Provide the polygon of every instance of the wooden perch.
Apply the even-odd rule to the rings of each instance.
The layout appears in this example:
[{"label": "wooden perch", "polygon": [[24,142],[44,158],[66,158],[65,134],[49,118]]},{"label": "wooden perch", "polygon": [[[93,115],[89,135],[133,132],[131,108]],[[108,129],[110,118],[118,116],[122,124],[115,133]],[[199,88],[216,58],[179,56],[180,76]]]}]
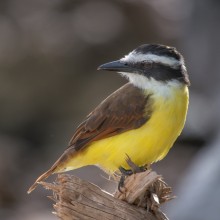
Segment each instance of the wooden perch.
[{"label": "wooden perch", "polygon": [[162,180],[161,176],[157,175],[155,172],[147,170],[145,172],[134,174],[126,178],[124,187],[122,192],[117,191],[114,196],[102,190],[98,187],[77,177],[65,174],[60,174],[54,184],[43,182],[40,183],[46,188],[53,191],[53,196],[49,196],[57,203],[53,205],[55,210],[54,214],[61,219],[66,220],[105,220],[103,219],[112,220],[154,220],[167,220],[167,217],[160,211],[160,204],[172,199],[171,194],[171,188],[164,182]]}]

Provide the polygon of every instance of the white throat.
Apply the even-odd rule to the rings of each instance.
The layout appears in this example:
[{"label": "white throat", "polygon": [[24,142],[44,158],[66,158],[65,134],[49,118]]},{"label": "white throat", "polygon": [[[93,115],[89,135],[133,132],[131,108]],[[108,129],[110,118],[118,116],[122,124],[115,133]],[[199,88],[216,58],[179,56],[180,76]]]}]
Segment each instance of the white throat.
[{"label": "white throat", "polygon": [[156,95],[157,93],[159,96],[168,97],[171,95],[172,95],[172,91],[174,88],[178,88],[182,86],[183,86],[183,84],[177,80],[171,80],[167,82],[162,82],[158,81],[151,77],[152,78],[148,78],[142,75],[131,73],[124,72],[120,72],[121,75],[126,77],[127,79],[128,77],[129,82],[133,84],[134,86],[147,91],[151,92]]}]

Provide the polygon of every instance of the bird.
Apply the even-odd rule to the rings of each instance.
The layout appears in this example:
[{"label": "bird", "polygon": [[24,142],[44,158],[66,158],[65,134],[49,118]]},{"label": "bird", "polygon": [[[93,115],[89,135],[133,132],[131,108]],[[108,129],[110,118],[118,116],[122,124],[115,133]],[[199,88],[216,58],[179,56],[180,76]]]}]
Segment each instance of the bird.
[{"label": "bird", "polygon": [[165,157],[182,131],[185,123],[188,108],[189,98],[189,88],[190,83],[183,56],[173,47],[160,44],[143,44],[132,51],[119,60],[106,63],[98,67],[98,70],[112,71],[117,72],[128,80],[128,82],[105,99],[89,114],[85,118],[82,122],[76,129],[65,151],[53,165],[51,168],[41,175],[29,189],[28,193],[32,192],[37,186],[39,182],[43,181],[52,174],[59,173],[83,167],[89,165],[96,165],[110,175],[112,175],[119,170],[130,170],[129,164],[126,158],[129,158],[138,167],[146,166],[161,160]]}]

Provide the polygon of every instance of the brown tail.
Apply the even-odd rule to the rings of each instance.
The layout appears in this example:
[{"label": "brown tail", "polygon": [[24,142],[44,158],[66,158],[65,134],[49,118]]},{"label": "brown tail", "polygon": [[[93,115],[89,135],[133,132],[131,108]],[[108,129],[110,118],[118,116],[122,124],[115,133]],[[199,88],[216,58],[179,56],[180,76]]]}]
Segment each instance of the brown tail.
[{"label": "brown tail", "polygon": [[72,158],[73,154],[75,153],[75,149],[73,148],[68,148],[54,164],[49,170],[44,173],[39,177],[37,179],[33,185],[31,186],[27,192],[29,195],[38,185],[38,183],[44,180],[50,176],[51,175],[55,173],[56,173],[56,171],[60,172],[62,170],[61,166],[65,164],[68,159]]},{"label": "brown tail", "polygon": [[53,175],[53,173],[55,169],[55,167],[53,168],[52,166],[51,168],[40,176],[39,176],[35,182],[29,189],[27,192],[29,195],[38,185],[38,183],[44,180],[50,176],[52,173]]}]

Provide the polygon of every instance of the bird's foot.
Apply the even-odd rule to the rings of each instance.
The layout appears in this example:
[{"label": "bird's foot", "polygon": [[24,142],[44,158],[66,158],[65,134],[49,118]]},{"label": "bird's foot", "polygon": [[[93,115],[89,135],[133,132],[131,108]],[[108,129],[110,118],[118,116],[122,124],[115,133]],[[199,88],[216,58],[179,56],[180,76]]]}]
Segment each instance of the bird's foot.
[{"label": "bird's foot", "polygon": [[134,163],[128,155],[127,156],[126,161],[129,166],[132,169],[126,169],[121,166],[120,165],[119,169],[121,173],[121,177],[119,181],[118,188],[118,189],[122,194],[122,190],[121,190],[124,186],[124,182],[127,176],[129,176],[136,173],[145,172],[147,170],[147,166],[140,166],[140,167]]},{"label": "bird's foot", "polygon": [[133,171],[131,170],[127,170],[121,166],[119,168],[120,173],[121,171],[121,175],[118,185],[118,190],[122,193],[123,193],[121,189],[124,187],[124,182],[126,177],[132,175],[133,173]]}]

